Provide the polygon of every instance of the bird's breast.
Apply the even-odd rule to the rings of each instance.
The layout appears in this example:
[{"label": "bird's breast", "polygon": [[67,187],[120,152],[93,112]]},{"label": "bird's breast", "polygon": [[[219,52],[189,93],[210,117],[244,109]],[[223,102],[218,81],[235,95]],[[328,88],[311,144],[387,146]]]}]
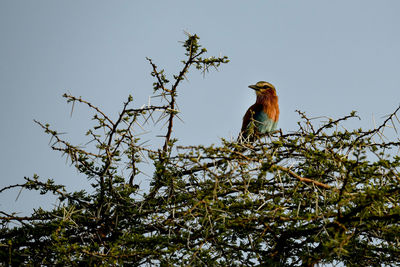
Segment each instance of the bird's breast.
[{"label": "bird's breast", "polygon": [[278,121],[276,119],[276,121],[265,112],[264,111],[260,111],[254,114],[254,120],[258,131],[263,134],[266,133],[276,130],[277,125]]},{"label": "bird's breast", "polygon": [[279,112],[278,97],[276,96],[271,96],[267,98],[266,98],[264,102],[262,103],[263,109],[262,109],[265,114],[267,115],[267,117],[275,122],[277,122],[279,118],[279,116],[280,110]]}]

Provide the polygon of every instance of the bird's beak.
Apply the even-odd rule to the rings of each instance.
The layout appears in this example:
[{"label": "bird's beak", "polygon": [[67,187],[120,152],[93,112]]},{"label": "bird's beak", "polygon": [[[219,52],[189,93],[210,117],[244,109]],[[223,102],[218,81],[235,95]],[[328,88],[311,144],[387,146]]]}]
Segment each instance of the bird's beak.
[{"label": "bird's beak", "polygon": [[254,90],[258,91],[260,89],[255,85],[249,85],[248,87]]}]

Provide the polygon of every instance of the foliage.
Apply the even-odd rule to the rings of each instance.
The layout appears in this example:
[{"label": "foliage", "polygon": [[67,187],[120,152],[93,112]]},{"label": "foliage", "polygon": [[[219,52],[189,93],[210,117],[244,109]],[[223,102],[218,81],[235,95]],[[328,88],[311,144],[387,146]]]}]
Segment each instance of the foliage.
[{"label": "foliage", "polygon": [[[381,134],[390,125],[394,127],[398,109],[377,128],[366,131],[361,129],[349,130],[340,127],[344,122],[358,117],[354,113],[335,120],[330,119],[318,126],[302,112],[298,112],[301,118],[298,131],[291,133],[277,133],[250,143],[223,140],[221,145],[177,146],[173,135],[173,122],[179,112],[176,104],[178,87],[192,66],[206,74],[211,67],[217,68],[229,60],[225,57],[205,57],[206,49],[200,46],[198,36],[189,34],[183,45],[186,57],[181,71],[169,81],[165,73],[149,59],[152,69],[154,95],[160,96],[163,100],[162,105],[149,105],[133,109],[133,98],[129,96],[117,118],[112,119],[91,103],[71,95],[64,95],[68,102],[84,104],[96,113],[93,118],[96,125],[86,133],[91,142],[87,147],[76,146],[65,141],[60,134],[48,125],[37,122],[54,141],[50,147],[68,156],[75,168],[92,182],[93,192],[67,192],[64,186],[55,184],[53,180],[43,181],[37,176],[26,178],[26,183],[6,186],[0,192],[18,187],[56,195],[61,203],[51,211],[37,209],[31,216],[21,217],[1,211],[0,249],[0,262],[16,266],[21,265],[196,265],[203,266],[224,265],[264,265],[295,266],[342,262],[347,265],[400,265],[400,209],[399,140],[385,139]],[[166,124],[163,146],[151,149],[144,145],[140,132],[158,114]],[[139,188],[137,181],[146,158],[155,166],[150,188]],[[11,222],[18,222],[19,226],[11,226]]]}]

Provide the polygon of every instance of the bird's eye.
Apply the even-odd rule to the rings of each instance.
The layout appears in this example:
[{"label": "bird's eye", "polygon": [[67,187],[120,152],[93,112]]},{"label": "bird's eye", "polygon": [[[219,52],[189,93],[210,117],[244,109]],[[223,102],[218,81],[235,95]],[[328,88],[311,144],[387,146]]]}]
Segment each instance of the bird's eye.
[{"label": "bird's eye", "polygon": [[270,88],[269,87],[268,85],[265,85],[261,88],[266,89]]}]

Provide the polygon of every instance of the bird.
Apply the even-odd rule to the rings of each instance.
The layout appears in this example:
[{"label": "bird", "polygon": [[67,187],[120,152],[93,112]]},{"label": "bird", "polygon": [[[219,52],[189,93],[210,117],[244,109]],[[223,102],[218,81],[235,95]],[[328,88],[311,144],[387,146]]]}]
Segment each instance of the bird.
[{"label": "bird", "polygon": [[239,137],[243,140],[249,141],[253,141],[262,136],[274,132],[277,128],[280,113],[279,109],[278,98],[275,87],[271,83],[264,81],[260,81],[253,85],[249,85],[248,87],[256,91],[256,101],[253,105],[249,107],[244,116],[243,119],[241,130]]}]

